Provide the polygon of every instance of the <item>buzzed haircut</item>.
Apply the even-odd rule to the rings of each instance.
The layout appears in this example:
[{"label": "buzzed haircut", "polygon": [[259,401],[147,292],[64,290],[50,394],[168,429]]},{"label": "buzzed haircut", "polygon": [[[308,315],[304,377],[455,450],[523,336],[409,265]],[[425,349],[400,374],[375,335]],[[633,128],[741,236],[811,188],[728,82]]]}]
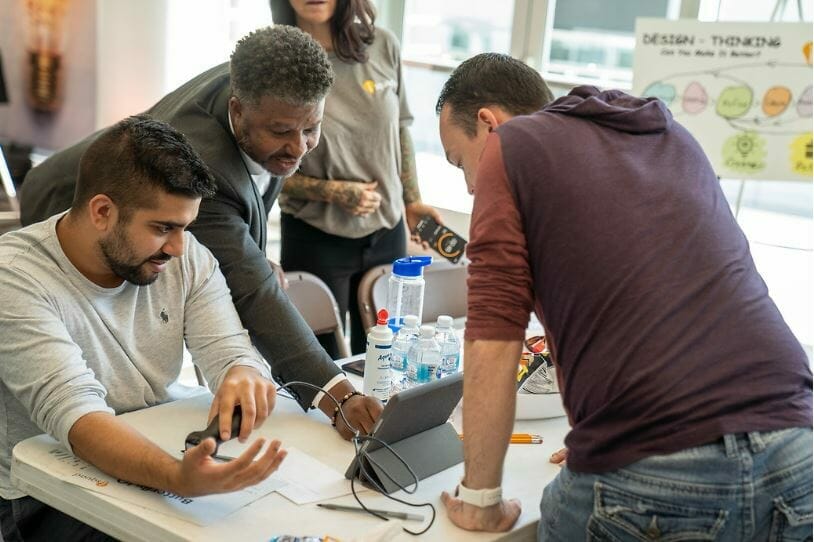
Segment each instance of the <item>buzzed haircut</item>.
[{"label": "buzzed haircut", "polygon": [[444,105],[450,105],[451,121],[462,128],[467,135],[474,136],[477,132],[477,112],[480,108],[488,106],[499,106],[512,115],[522,115],[535,113],[553,100],[553,95],[539,73],[524,63],[508,55],[495,53],[483,53],[466,60],[453,71],[443,88],[436,104],[436,113],[439,115]]},{"label": "buzzed haircut", "polygon": [[257,105],[263,97],[270,96],[295,106],[315,104],[327,95],[334,81],[334,73],[326,53],[320,44],[299,28],[283,25],[276,25],[257,30],[245,36],[237,44],[230,60],[231,91],[238,99],[251,105]]},{"label": "buzzed haircut", "polygon": [[216,187],[214,179],[207,167],[182,134],[169,125],[146,115],[136,115],[125,119],[102,132],[87,149],[80,159],[78,176],[72,208],[81,209],[96,195],[105,194],[116,204],[124,221],[128,220],[134,210],[142,208],[152,208],[156,206],[158,190],[191,198],[207,197],[213,195]]}]

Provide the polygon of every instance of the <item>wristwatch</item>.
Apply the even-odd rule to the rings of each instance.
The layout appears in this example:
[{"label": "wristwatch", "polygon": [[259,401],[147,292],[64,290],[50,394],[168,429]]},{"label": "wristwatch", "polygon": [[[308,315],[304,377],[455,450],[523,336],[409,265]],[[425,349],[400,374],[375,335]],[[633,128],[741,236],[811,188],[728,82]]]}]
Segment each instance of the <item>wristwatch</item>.
[{"label": "wristwatch", "polygon": [[457,498],[466,503],[482,508],[492,506],[502,501],[502,487],[498,487],[489,489],[470,489],[464,486],[462,481],[457,486],[455,494]]}]

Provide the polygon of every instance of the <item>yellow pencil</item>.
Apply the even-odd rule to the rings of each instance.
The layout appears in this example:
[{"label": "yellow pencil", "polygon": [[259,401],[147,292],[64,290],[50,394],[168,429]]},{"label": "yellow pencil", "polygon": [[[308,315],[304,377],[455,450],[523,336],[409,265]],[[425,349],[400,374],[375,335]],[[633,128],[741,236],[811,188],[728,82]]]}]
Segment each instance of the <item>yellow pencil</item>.
[{"label": "yellow pencil", "polygon": [[[543,441],[542,435],[523,433],[513,433],[510,438],[510,444],[541,444]],[[463,440],[464,437],[463,434],[459,434],[459,438]]]}]

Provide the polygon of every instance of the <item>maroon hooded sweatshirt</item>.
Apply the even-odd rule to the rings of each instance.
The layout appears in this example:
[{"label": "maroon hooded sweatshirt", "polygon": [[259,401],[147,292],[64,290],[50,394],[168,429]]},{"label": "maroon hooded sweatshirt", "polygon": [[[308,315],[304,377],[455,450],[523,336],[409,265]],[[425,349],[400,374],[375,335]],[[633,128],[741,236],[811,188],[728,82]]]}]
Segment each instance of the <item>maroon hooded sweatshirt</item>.
[{"label": "maroon hooded sweatshirt", "polygon": [[805,354],[778,311],[754,265],[746,238],[735,221],[712,168],[699,145],[659,100],[634,98],[619,91],[601,92],[592,87],[579,87],[534,115],[515,117],[490,135],[479,166],[468,252],[470,267],[466,339],[522,340],[529,311],[534,307],[544,325],[561,380],[563,401],[573,426],[566,439],[569,468],[577,472],[605,472],[648,456],[669,453],[713,441],[725,434],[812,426],[812,376]]}]

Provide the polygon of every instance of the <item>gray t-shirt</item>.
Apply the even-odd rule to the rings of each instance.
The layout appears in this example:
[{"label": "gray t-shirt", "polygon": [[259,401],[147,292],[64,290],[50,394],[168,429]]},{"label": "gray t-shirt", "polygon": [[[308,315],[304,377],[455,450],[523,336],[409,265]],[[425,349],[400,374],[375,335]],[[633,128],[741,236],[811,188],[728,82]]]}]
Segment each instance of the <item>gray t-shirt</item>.
[{"label": "gray t-shirt", "polygon": [[115,288],[101,288],[81,274],[65,256],[54,230],[60,215],[0,237],[0,481],[0,496],[6,499],[22,497],[23,493],[11,486],[9,479],[12,447],[20,441],[46,431],[70,450],[69,430],[79,418],[93,411],[120,413],[140,409],[188,396],[195,390],[176,383],[181,370],[184,343],[213,390],[217,390],[227,370],[235,365],[252,366],[270,379],[268,368],[251,344],[232,303],[230,293],[213,255],[186,232],[184,256],[172,259],[153,285],[139,286],[126,282]]},{"label": "gray t-shirt", "polygon": [[317,147],[303,158],[300,173],[310,177],[329,180],[379,181],[377,189],[382,196],[381,205],[377,211],[364,217],[354,216],[338,205],[324,202],[295,199],[282,193],[278,198],[282,210],[328,233],[348,238],[361,238],[382,228],[393,228],[403,216],[402,184],[400,179],[401,165],[400,128],[409,125],[413,118],[408,108],[401,70],[399,47],[395,37],[388,31],[377,27],[374,41],[367,50],[370,59],[364,63],[347,63],[338,59],[334,53],[329,53],[336,79],[325,105],[321,139]]}]

